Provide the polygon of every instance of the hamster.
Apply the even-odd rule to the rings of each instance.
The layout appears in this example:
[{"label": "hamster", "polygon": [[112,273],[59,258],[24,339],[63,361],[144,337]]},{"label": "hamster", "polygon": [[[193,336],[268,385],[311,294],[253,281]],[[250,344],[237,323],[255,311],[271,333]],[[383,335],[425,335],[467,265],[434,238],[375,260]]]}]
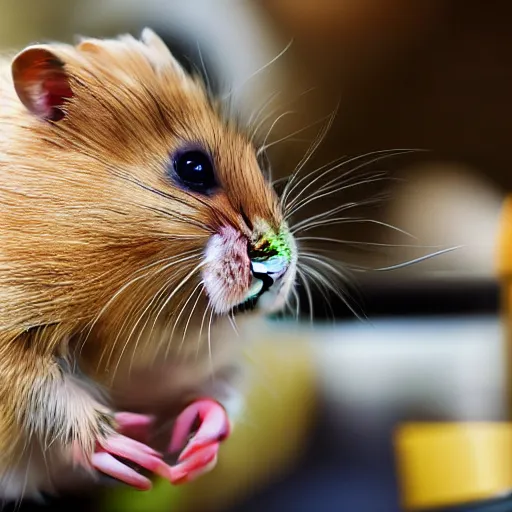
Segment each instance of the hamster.
[{"label": "hamster", "polygon": [[[113,40],[82,39],[76,46],[61,44],[32,45],[0,65],[0,495],[5,499],[36,498],[42,493],[55,493],[91,482],[102,472],[138,489],[149,489],[152,473],[176,483],[189,481],[214,467],[220,443],[229,435],[243,402],[244,371],[240,339],[233,333],[233,314],[239,327],[249,317],[279,311],[295,288],[297,245],[284,217],[280,201],[258,163],[256,148],[233,121],[226,119],[201,82],[187,74],[153,30],[145,29],[139,39],[126,35]],[[180,453],[175,464],[166,455]]]}]

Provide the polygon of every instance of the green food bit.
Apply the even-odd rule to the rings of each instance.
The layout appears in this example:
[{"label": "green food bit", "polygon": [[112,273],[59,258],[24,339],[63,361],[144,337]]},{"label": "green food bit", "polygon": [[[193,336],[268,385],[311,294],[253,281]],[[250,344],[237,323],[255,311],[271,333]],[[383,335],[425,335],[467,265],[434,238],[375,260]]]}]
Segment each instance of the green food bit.
[{"label": "green food bit", "polygon": [[271,251],[275,251],[279,256],[286,258],[287,262],[290,262],[292,253],[288,241],[288,236],[283,233],[276,236],[274,235],[269,238],[269,246]]},{"label": "green food bit", "polygon": [[285,259],[289,263],[292,258],[292,253],[289,242],[289,236],[287,232],[281,232],[277,234],[274,232],[269,232],[264,236],[260,242],[254,249],[253,259],[267,259],[273,256],[278,256]]}]

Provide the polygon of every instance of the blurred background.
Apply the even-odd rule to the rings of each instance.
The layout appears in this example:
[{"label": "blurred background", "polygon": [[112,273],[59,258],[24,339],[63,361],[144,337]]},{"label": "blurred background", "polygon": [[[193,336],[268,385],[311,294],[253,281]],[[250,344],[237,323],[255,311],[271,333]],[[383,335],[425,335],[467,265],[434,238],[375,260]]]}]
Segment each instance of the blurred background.
[{"label": "blurred background", "polygon": [[[392,438],[394,426],[405,420],[492,420],[504,418],[504,384],[503,327],[498,316],[500,300],[496,262],[502,203],[512,186],[510,139],[512,74],[512,5],[509,1],[447,0],[168,0],[3,0],[0,6],[0,48],[14,51],[30,43],[50,40],[73,41],[76,34],[106,37],[129,31],[136,36],[145,25],[157,31],[187,68],[204,74],[213,90],[229,99],[266,148],[274,179],[280,180],[299,168],[307,183],[335,164],[328,178],[339,177],[336,186],[320,180],[315,184],[336,192],[308,203],[306,192],[296,200],[296,222],[345,204],[339,216],[352,219],[303,233],[309,252],[333,259],[313,262],[317,272],[338,261],[344,274],[342,298],[312,284],[312,309],[305,286],[299,288],[301,302],[299,322],[287,317],[269,320],[259,332],[253,354],[256,377],[249,404],[247,421],[227,444],[216,471],[195,484],[175,490],[161,484],[153,493],[138,495],[117,488],[73,502],[69,506],[108,510],[337,511],[400,511]],[[383,270],[452,246],[462,246],[454,252],[388,271]],[[311,236],[340,240],[331,243]]]}]

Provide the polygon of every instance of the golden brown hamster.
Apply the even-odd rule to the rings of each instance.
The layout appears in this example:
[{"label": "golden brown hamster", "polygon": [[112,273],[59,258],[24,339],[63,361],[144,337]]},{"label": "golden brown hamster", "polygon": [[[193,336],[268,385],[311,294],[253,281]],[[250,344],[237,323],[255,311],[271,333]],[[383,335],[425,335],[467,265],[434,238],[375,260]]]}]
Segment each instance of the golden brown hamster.
[{"label": "golden brown hamster", "polygon": [[[239,339],[233,335],[231,315],[238,310],[238,324],[248,316],[280,310],[293,289],[298,251],[275,192],[259,166],[254,145],[234,123],[227,121],[200,81],[186,74],[156,34],[145,28],[140,40],[125,35],[114,40],[85,39],[75,46],[60,44],[33,45],[1,64],[0,85],[0,488],[4,498],[35,497],[41,492],[56,492],[76,479],[90,479],[98,470],[143,490],[151,485],[147,477],[129,466],[131,462],[175,483],[192,479],[214,466],[220,441],[228,435],[241,403],[242,371]],[[169,417],[177,420],[168,429],[164,449],[148,434],[158,425],[165,430]],[[181,452],[175,465],[164,462],[164,452]]]}]

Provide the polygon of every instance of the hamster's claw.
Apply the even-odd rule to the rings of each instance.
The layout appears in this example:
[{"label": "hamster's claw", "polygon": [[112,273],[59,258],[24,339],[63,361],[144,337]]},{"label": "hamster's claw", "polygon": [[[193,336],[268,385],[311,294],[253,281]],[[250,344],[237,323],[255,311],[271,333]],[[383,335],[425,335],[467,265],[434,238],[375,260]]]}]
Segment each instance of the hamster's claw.
[{"label": "hamster's claw", "polygon": [[[116,456],[169,480],[171,468],[162,460],[162,455],[144,444],[136,440],[121,434],[116,433],[99,442],[91,461],[94,468],[128,485],[141,490],[147,490],[151,488],[151,481],[147,478],[116,458]],[[152,419],[146,416],[128,413],[118,413],[115,418],[120,432],[139,438],[143,438],[147,436]]]},{"label": "hamster's claw", "polygon": [[175,486],[183,483],[189,482],[210,471],[214,468],[217,462],[217,457],[220,444],[221,443],[217,442],[205,446],[202,448],[195,451],[192,455],[170,468],[170,480]]},{"label": "hamster's claw", "polygon": [[120,457],[164,478],[169,478],[170,470],[169,466],[162,460],[162,456],[157,452],[145,445],[127,437],[117,434],[115,434],[98,444],[96,452],[92,455],[92,464],[94,468],[128,485],[141,490],[147,490],[151,488],[151,481],[115,457]]},{"label": "hamster's claw", "polygon": [[[154,419],[148,416],[130,413],[118,413],[115,417],[119,433],[110,436],[98,443],[96,451],[92,457],[92,464],[95,469],[124,483],[140,490],[147,490],[151,488],[151,481],[123,462],[119,458],[149,471],[175,484],[188,482],[211,470],[215,466],[220,443],[230,435],[230,423],[225,410],[218,402],[210,399],[203,399],[192,402],[177,418],[169,447],[171,453],[181,452],[176,465],[171,467],[164,462],[161,454],[141,442],[147,439]],[[199,428],[193,432],[196,422],[199,422]]]},{"label": "hamster's claw", "polygon": [[[175,424],[169,448],[170,453],[175,453],[182,449],[176,465],[170,468],[170,479],[172,483],[178,484],[190,481],[211,470],[216,465],[218,450],[221,442],[230,435],[230,423],[225,410],[218,402],[210,399],[202,399],[194,402],[185,409],[178,417]],[[198,419],[200,426],[187,443],[193,427]]]}]

